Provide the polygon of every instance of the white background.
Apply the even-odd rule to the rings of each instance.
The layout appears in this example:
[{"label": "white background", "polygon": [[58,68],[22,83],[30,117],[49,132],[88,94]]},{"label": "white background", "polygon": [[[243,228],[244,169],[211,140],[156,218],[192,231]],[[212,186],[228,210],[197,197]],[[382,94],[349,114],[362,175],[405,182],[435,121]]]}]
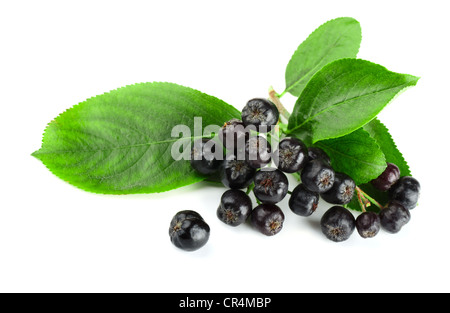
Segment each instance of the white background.
[{"label": "white background", "polygon": [[[2,1],[0,7],[0,273],[0,292],[367,292],[449,292],[450,266],[449,238],[450,210],[448,203],[448,123],[449,23],[444,1],[129,1]],[[392,235],[383,231],[374,239],[364,240],[356,233],[346,242],[337,244],[327,240],[319,230],[318,221],[329,205],[323,204],[311,218],[303,218],[290,213],[286,199],[279,204],[287,216],[283,230],[275,237],[265,237],[246,225],[233,229],[219,221],[215,214],[223,188],[202,183],[161,194],[118,196],[102,196],[81,191],[52,175],[41,162],[29,155],[39,149],[45,125],[63,111],[92,96],[132,83],[152,81],[170,81],[197,89],[222,99],[240,109],[252,97],[265,97],[270,85],[280,92],[284,89],[284,69],[295,49],[317,26],[339,16],[355,17],[362,25],[363,37],[359,57],[381,64],[393,71],[421,76],[418,85],[402,94],[379,115],[388,127],[422,187],[420,205],[412,213],[411,222],[398,234]],[[198,252],[187,253],[175,248],[169,241],[168,228],[172,216],[181,209],[195,209],[211,226],[210,242]],[[288,95],[282,98],[287,108],[292,109],[295,99]]]}]

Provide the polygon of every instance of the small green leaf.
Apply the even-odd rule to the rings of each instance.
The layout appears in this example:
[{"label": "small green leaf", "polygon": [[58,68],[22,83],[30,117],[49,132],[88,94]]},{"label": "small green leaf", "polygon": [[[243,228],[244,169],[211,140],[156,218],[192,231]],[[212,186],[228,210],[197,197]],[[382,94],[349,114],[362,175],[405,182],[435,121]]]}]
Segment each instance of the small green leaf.
[{"label": "small green leaf", "polygon": [[303,91],[296,103],[288,125],[288,134],[295,134],[301,136],[303,132],[310,135],[312,143],[321,140],[340,137],[350,133],[361,127],[370,121],[401,91],[407,87],[415,85],[419,78],[411,75],[394,73],[388,70],[383,66],[359,59],[341,59],[328,64],[315,74]]},{"label": "small green leaf", "polygon": [[[398,149],[386,126],[377,119],[374,119],[363,127],[377,143],[384,154],[387,162],[396,164],[400,170],[401,176],[410,176],[411,174],[409,167],[402,154]],[[366,183],[359,186],[363,191],[383,205],[385,205],[388,201],[388,193],[380,191],[373,187],[370,183]],[[349,208],[360,211],[361,209],[356,198],[348,204]],[[376,206],[373,205],[366,209],[377,212],[379,211]]]},{"label": "small green leaf", "polygon": [[361,29],[358,21],[352,18],[346,17],[336,18],[323,24],[319,27],[303,42],[299,46],[288,63],[285,74],[286,84],[286,88],[283,94],[288,92],[297,97],[299,96],[312,76],[324,66],[329,63],[338,59],[345,58],[355,58],[359,50],[361,39]]},{"label": "small green leaf", "polygon": [[384,155],[375,140],[367,132],[361,128],[347,135],[337,138],[320,141],[314,145],[324,150],[330,157],[334,171],[346,173],[353,179],[357,185],[366,183],[380,175],[386,167],[386,163]]},{"label": "small green leaf", "polygon": [[50,122],[45,132],[41,149],[32,154],[40,160],[58,177],[84,190],[97,193],[113,194],[149,193],[166,191],[197,182],[205,179],[193,171],[189,162],[184,160],[176,161],[172,158],[171,147],[180,138],[172,136],[172,128],[176,125],[185,125],[191,136],[185,139],[188,143],[194,135],[194,117],[202,117],[202,125],[220,125],[232,118],[239,118],[240,114],[235,108],[216,98],[202,93],[196,90],[170,83],[142,83],[124,87],[86,100],[66,111]]},{"label": "small green leaf", "polygon": [[377,143],[380,147],[385,156],[387,162],[392,163],[398,166],[400,170],[401,176],[410,176],[411,174],[409,167],[401,152],[398,149],[393,139],[385,125],[376,118],[370,122],[364,125],[363,129],[367,131],[370,135]]}]

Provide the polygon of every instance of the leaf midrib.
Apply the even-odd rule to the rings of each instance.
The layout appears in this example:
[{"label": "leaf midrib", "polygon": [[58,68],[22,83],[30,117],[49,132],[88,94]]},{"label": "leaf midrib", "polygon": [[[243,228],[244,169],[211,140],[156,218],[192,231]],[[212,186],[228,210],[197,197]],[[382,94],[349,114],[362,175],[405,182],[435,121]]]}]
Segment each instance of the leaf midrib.
[{"label": "leaf midrib", "polygon": [[400,88],[402,89],[408,86],[408,83],[404,83],[404,84],[379,90],[361,95],[343,100],[332,105],[327,107],[316,114],[306,119],[302,124],[298,125],[291,129],[288,129],[288,134],[291,134],[302,127],[304,125],[318,116],[326,112],[346,103],[347,102],[362,98],[368,96],[378,93],[380,93],[394,89]]},{"label": "leaf midrib", "polygon": [[341,36],[337,39],[333,45],[329,47],[327,51],[323,55],[317,63],[317,65],[312,68],[300,78],[296,81],[289,87],[284,91],[284,93],[288,92],[298,85],[312,72],[318,68],[323,60],[329,53],[331,50],[331,49],[335,48],[337,44],[341,39],[344,35],[345,34],[341,34]]},{"label": "leaf midrib", "polygon": [[48,149],[43,150],[42,148],[36,151],[32,155],[34,156],[46,154],[68,153],[85,152],[90,152],[109,151],[126,149],[130,148],[148,146],[175,142],[179,140],[189,140],[187,139],[193,140],[203,138],[208,138],[211,136],[192,136],[188,137],[178,138],[144,143],[140,144],[122,145],[115,147],[100,149],[83,149],[61,150],[56,150],[44,151]]}]

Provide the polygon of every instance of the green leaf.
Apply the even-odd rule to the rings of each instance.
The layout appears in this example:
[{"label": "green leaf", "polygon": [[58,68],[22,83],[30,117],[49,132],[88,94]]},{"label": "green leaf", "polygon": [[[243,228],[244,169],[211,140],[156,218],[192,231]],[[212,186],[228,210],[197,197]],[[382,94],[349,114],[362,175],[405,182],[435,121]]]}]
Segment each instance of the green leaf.
[{"label": "green leaf", "polygon": [[346,17],[336,18],[323,24],[319,27],[303,42],[299,46],[288,63],[285,74],[286,84],[286,88],[283,94],[288,92],[297,97],[299,96],[312,76],[324,66],[329,63],[335,60],[345,58],[355,58],[358,52],[361,41],[361,29],[358,21],[352,18]]},{"label": "green leaf", "polygon": [[367,131],[370,135],[377,143],[380,147],[385,156],[387,162],[395,164],[399,167],[401,176],[410,176],[411,174],[410,169],[407,163],[402,154],[398,149],[393,139],[385,125],[376,118],[362,127]]},{"label": "green leaf", "polygon": [[[386,126],[377,119],[374,119],[363,127],[377,143],[384,154],[387,162],[396,164],[400,170],[401,176],[410,176],[411,174],[409,167],[402,154],[398,149]],[[370,196],[375,199],[384,206],[388,201],[388,193],[380,191],[373,187],[370,183],[361,184],[360,188]],[[356,197],[348,205],[349,208],[360,211],[361,209]],[[366,209],[377,212],[379,211],[377,207],[373,205]]]},{"label": "green leaf", "polygon": [[384,155],[380,148],[374,139],[370,137],[369,133],[361,128],[351,133],[342,137],[320,141],[314,145],[324,150],[330,157],[334,171],[346,173],[353,179],[357,185],[365,183],[377,177],[383,172],[386,167],[386,163]]},{"label": "green leaf", "polygon": [[288,129],[288,134],[295,134],[308,133],[313,143],[321,140],[340,137],[352,132],[370,121],[401,91],[407,87],[415,85],[419,78],[411,75],[394,73],[388,70],[383,66],[359,59],[341,59],[327,65],[314,75],[298,99],[289,120]]},{"label": "green leaf", "polygon": [[124,87],[86,100],[66,111],[50,122],[45,132],[41,149],[32,154],[40,160],[58,177],[84,190],[97,193],[113,194],[149,193],[166,191],[197,182],[205,178],[193,172],[188,160],[175,161],[172,157],[171,152],[172,145],[180,138],[172,137],[171,131],[174,126],[180,124],[186,125],[191,133],[184,143],[189,143],[193,137],[194,117],[202,117],[202,125],[220,125],[232,118],[237,118],[241,115],[235,108],[216,98],[202,93],[196,90],[170,83],[142,83]]}]

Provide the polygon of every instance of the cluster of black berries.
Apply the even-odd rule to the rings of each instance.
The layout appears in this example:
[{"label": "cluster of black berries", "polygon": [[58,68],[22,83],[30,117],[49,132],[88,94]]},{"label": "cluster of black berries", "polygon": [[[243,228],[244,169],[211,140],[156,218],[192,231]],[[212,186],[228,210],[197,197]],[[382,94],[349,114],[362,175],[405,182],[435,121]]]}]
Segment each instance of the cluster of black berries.
[{"label": "cluster of black berries", "polygon": [[[331,240],[338,242],[348,239],[356,228],[361,237],[366,238],[372,238],[377,235],[380,229],[382,228],[391,233],[396,233],[400,231],[403,226],[409,222],[411,216],[409,210],[415,208],[419,199],[420,189],[420,184],[416,179],[410,176],[400,177],[400,170],[394,163],[387,163],[386,170],[377,178],[370,182],[374,187],[389,194],[389,201],[387,205],[381,208],[380,214],[366,211],[362,213],[355,219],[353,215],[343,207],[335,206],[329,209],[323,216],[321,220],[321,227],[324,234]],[[357,195],[359,197],[364,195]]]},{"label": "cluster of black berries", "polygon": [[420,193],[420,184],[416,179],[410,176],[406,176],[400,177],[400,170],[394,163],[388,163],[385,171],[376,179],[371,182],[374,187],[384,192],[388,192],[389,197],[389,201],[387,205],[383,207],[378,215],[372,212],[365,212],[360,215],[356,221],[356,226],[361,236],[365,238],[373,237],[377,233],[381,226],[387,231],[391,233],[396,233],[400,231],[402,227],[408,223],[411,217],[409,210],[414,209],[417,205]]},{"label": "cluster of black berries", "polygon": [[[230,188],[222,195],[217,212],[218,219],[231,226],[237,226],[249,220],[253,227],[265,235],[272,236],[281,231],[285,217],[282,211],[276,204],[285,198],[288,193],[288,180],[285,173],[299,173],[302,181],[291,193],[288,206],[295,214],[306,217],[314,213],[318,205],[320,197],[328,203],[335,204],[322,217],[320,222],[322,231],[327,238],[336,242],[347,240],[356,228],[362,237],[367,238],[375,236],[381,227],[392,233],[398,232],[402,226],[408,222],[410,217],[409,210],[416,206],[420,187],[418,181],[411,177],[400,177],[398,167],[388,163],[387,170],[371,183],[379,189],[385,191],[389,189],[391,202],[378,214],[371,212],[364,212],[355,219],[352,213],[343,206],[351,201],[354,195],[356,186],[354,180],[345,174],[333,170],[329,156],[321,149],[314,147],[307,147],[300,139],[288,137],[280,141],[277,150],[273,152],[267,139],[261,135],[272,130],[279,118],[279,113],[275,105],[268,100],[257,98],[249,101],[242,111],[242,120],[233,119],[225,123],[218,134],[221,144],[211,139],[202,139],[195,141],[191,153],[191,166],[200,173],[207,175],[218,173],[224,186]],[[172,241],[177,246],[186,250],[195,250],[204,245],[209,237],[209,227],[197,213],[190,211],[182,211],[175,216],[169,230]],[[254,209],[249,194],[241,190],[250,186],[259,204]],[[263,168],[273,161],[277,168]],[[223,158],[224,147],[227,155]]]}]

